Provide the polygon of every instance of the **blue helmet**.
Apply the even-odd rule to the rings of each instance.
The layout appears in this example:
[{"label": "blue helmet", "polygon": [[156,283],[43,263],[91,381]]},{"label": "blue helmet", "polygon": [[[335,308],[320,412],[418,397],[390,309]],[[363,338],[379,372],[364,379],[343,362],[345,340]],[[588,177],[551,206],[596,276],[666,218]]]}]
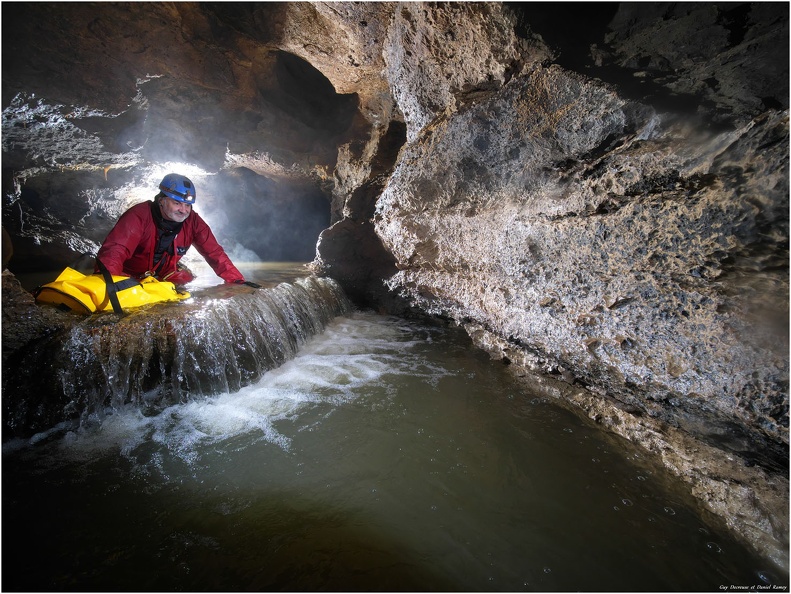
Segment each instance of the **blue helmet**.
[{"label": "blue helmet", "polygon": [[183,175],[171,173],[165,176],[159,186],[159,189],[167,196],[177,201],[189,204],[194,204],[196,199],[196,193],[195,188],[191,181]]}]

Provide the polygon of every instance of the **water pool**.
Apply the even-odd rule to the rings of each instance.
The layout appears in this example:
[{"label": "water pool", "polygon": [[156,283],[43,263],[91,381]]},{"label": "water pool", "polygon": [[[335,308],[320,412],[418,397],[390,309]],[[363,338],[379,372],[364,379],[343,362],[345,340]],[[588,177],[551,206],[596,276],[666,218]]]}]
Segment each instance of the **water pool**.
[{"label": "water pool", "polygon": [[686,487],[652,462],[642,450],[548,400],[527,392],[502,366],[474,348],[462,331],[360,311],[337,319],[301,349],[298,356],[241,391],[174,405],[152,417],[130,407],[77,429],[65,427],[3,448],[3,590],[214,591],[265,590],[314,591],[709,591],[736,586],[788,586],[788,575],[750,552],[730,535],[720,520],[700,510]]}]

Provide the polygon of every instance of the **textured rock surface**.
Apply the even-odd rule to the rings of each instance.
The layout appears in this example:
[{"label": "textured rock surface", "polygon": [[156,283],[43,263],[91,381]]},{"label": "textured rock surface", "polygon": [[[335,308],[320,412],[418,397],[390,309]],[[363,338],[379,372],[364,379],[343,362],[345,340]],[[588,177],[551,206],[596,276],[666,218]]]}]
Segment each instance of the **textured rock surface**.
[{"label": "textured rock surface", "polygon": [[[377,230],[402,270],[387,282],[426,309],[462,321],[471,320],[535,354],[536,364],[548,372],[564,367],[583,383],[614,395],[645,412],[704,435],[728,437],[730,424],[749,426],[749,439],[767,438],[787,443],[787,411],[783,405],[787,367],[787,342],[783,325],[788,285],[782,269],[787,228],[787,117],[774,113],[732,132],[699,135],[688,125],[678,123],[665,130],[654,114],[641,113],[603,88],[557,70],[540,69],[491,100],[434,127],[424,141],[408,146],[377,206]],[[478,135],[468,143],[462,140],[473,127]],[[743,175],[748,167],[757,173],[748,180]],[[751,450],[749,441],[737,449]]]},{"label": "textured rock surface", "polygon": [[[600,51],[591,67],[609,83],[552,65],[529,63],[500,90],[460,106],[448,101],[403,150],[376,208],[376,230],[400,270],[386,284],[420,309],[458,320],[491,355],[587,388],[599,398],[568,398],[611,427],[660,454],[668,467],[690,482],[694,492],[766,550],[787,551],[787,513],[788,397],[788,114],[776,91],[787,82],[787,59],[777,54],[775,42],[787,37],[787,20],[744,6],[738,14],[724,14],[712,6],[660,6],[644,12],[633,4],[620,10],[612,21],[609,52]],[[739,474],[757,463],[781,476],[769,482]],[[644,89],[625,79],[607,59],[634,70]],[[748,492],[751,485],[761,484],[761,497]],[[695,449],[694,464],[681,463]]]},{"label": "textured rock surface", "polygon": [[[127,204],[151,197],[154,182],[178,161],[199,186],[199,210],[238,257],[311,259],[317,242],[314,268],[336,277],[359,303],[447,316],[462,324],[481,347],[605,425],[657,454],[708,506],[769,557],[788,565],[788,5],[780,3],[574,3],[572,13],[552,3],[314,3],[3,4],[3,225],[13,240],[12,272],[58,268],[99,243]],[[29,325],[30,336],[47,336],[47,323]]]}]

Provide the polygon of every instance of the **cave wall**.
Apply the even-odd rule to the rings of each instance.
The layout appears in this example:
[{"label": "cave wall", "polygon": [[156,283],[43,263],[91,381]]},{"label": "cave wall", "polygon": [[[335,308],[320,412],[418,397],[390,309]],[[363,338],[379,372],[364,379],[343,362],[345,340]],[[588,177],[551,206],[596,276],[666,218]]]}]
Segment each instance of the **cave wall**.
[{"label": "cave wall", "polygon": [[355,268],[368,270],[378,241],[385,246],[379,269],[388,290],[422,311],[447,316],[465,325],[492,353],[615,397],[624,405],[739,453],[766,452],[766,461],[783,466],[788,442],[788,57],[781,48],[788,38],[788,9],[782,5],[641,4],[574,6],[591,25],[583,36],[580,24],[562,36],[563,17],[554,5],[519,3],[503,8],[496,4],[397,5],[383,50],[388,81],[406,128],[405,143],[385,184],[365,202],[347,191],[342,220],[321,235],[317,262],[355,287],[364,282]]},{"label": "cave wall", "polygon": [[[396,259],[399,272],[386,282],[423,308],[482,328],[529,352],[536,365],[548,371],[568,370],[576,379],[677,425],[689,421],[703,434],[729,436],[725,424],[749,426],[749,440],[764,436],[787,444],[787,352],[785,255],[787,232],[787,117],[771,112],[730,133],[700,134],[693,125],[677,123],[662,130],[655,114],[642,112],[604,88],[555,69],[539,69],[494,98],[433,127],[430,137],[407,148],[377,205],[376,230]],[[540,128],[553,120],[552,130]]]},{"label": "cave wall", "polygon": [[62,269],[83,252],[95,252],[120,213],[136,202],[153,199],[162,176],[173,171],[187,174],[198,187],[197,209],[232,256],[247,259],[311,261],[318,233],[330,224],[331,179],[340,145],[352,136],[359,117],[359,97],[354,93],[338,93],[329,80],[308,62],[271,42],[289,5],[260,5],[168,3],[10,3],[3,5],[3,226],[13,239],[14,255],[8,266],[15,272]]},{"label": "cave wall", "polygon": [[[569,6],[577,24],[566,28],[568,13],[551,4],[516,3],[500,6],[398,4],[383,51],[393,95],[406,126],[406,142],[373,205],[345,200],[343,219],[321,235],[316,262],[357,290],[365,281],[358,269],[371,270],[371,254],[381,250],[379,271],[390,298],[397,294],[413,309],[449,318],[465,327],[476,343],[537,386],[557,378],[549,392],[575,403],[596,421],[653,451],[738,532],[783,560],[788,543],[788,299],[788,7],[776,4],[637,4]],[[367,286],[376,295],[376,277]]]}]

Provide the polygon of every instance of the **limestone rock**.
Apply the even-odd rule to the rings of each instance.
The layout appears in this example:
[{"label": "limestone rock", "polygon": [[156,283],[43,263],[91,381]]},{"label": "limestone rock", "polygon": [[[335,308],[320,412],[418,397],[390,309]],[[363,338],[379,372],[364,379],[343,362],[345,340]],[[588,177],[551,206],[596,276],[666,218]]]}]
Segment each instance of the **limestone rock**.
[{"label": "limestone rock", "polygon": [[[739,130],[721,134],[701,133],[685,122],[662,124],[655,115],[625,102],[602,85],[554,69],[540,69],[511,85],[495,98],[435,124],[420,142],[408,145],[378,203],[375,226],[386,247],[395,255],[399,271],[387,284],[428,311],[480,324],[518,346],[540,354],[546,372],[562,365],[588,386],[612,394],[703,438],[726,441],[732,423],[749,428],[732,447],[750,450],[749,439],[787,444],[787,413],[782,396],[787,375],[787,339],[780,324],[787,314],[787,276],[781,268],[787,253],[787,114],[770,113]],[[744,179],[746,167],[760,174]],[[464,143],[470,128],[479,135]]]},{"label": "limestone rock", "polygon": [[388,38],[384,49],[388,80],[394,97],[407,124],[407,140],[414,141],[429,122],[447,111],[452,112],[465,103],[497,90],[522,68],[524,62],[538,62],[550,56],[548,50],[535,39],[531,45],[514,35],[514,21],[510,13],[501,11],[497,6],[484,3],[448,3],[429,7],[422,3],[402,3],[394,13],[392,26],[388,29]]}]

